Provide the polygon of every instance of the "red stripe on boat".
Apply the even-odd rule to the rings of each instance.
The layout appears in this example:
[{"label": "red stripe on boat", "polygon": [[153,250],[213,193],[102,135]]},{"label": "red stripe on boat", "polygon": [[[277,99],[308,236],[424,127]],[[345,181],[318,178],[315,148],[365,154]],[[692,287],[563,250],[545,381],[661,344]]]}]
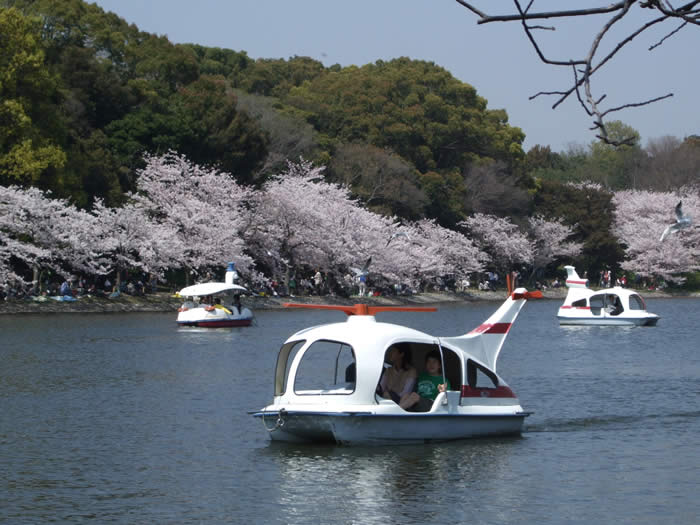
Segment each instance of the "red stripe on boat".
[{"label": "red stripe on boat", "polygon": [[587,284],[588,281],[586,280],[568,280],[567,278],[566,283],[579,284]]},{"label": "red stripe on boat", "polygon": [[507,334],[511,326],[511,323],[494,323],[492,324],[484,323],[471,331],[470,334]]},{"label": "red stripe on boat", "polygon": [[491,398],[516,398],[515,394],[508,386],[501,386],[494,388],[484,388],[476,387],[474,388],[467,385],[462,385],[461,393],[461,397],[466,398],[486,397]]},{"label": "red stripe on boat", "polygon": [[589,310],[592,308],[588,306],[578,306],[564,305],[566,306],[561,306],[562,309],[576,309]]}]

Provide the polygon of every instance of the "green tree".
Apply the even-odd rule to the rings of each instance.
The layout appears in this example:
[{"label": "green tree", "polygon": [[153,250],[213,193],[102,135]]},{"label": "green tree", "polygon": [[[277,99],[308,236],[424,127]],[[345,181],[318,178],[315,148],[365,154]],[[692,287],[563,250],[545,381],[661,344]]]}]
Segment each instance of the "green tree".
[{"label": "green tree", "polygon": [[465,193],[464,180],[461,174],[456,171],[438,173],[433,170],[420,175],[421,185],[428,199],[428,203],[426,207],[426,215],[437,220],[443,226],[449,228],[456,228],[457,223],[465,218],[462,208],[461,200]]},{"label": "green tree", "polygon": [[246,91],[260,95],[284,98],[292,88],[300,86],[305,82],[313,80],[328,73],[322,63],[308,57],[294,56],[288,60],[274,59],[259,59],[247,67],[243,75],[231,79],[236,87],[240,87]]},{"label": "green tree", "polygon": [[175,109],[176,121],[181,130],[182,136],[176,149],[195,163],[209,165],[216,164],[224,171],[235,175],[240,182],[253,182],[254,176],[267,154],[268,139],[253,119],[245,112],[237,111],[237,101],[235,95],[228,82],[222,77],[202,76],[196,81],[178,91],[172,99],[172,105]]},{"label": "green tree", "polygon": [[589,180],[599,182],[609,189],[619,189],[631,186],[632,182],[644,159],[645,155],[639,145],[640,137],[639,133],[631,127],[619,121],[611,121],[606,124],[608,139],[615,143],[628,139],[626,143],[618,145],[612,145],[602,140],[594,141],[590,147],[591,153],[589,165]]},{"label": "green tree", "polygon": [[389,62],[382,61],[361,67],[352,66],[318,76],[290,90],[285,102],[307,113],[309,120],[319,132],[344,143],[365,142],[381,148],[389,148],[414,164],[420,172],[461,169],[464,164],[483,158],[500,160],[512,166],[523,158],[522,143],[524,135],[520,129],[508,126],[506,111],[486,109],[486,100],[478,96],[474,88],[456,79],[447,71],[433,63],[400,58]]},{"label": "green tree", "polygon": [[64,151],[51,140],[51,136],[44,131],[43,126],[51,127],[52,119],[56,116],[54,103],[59,97],[55,79],[49,74],[44,62],[44,54],[40,46],[38,20],[25,17],[17,8],[0,9],[0,182],[4,184],[16,183],[29,184],[36,182],[42,173],[49,168],[59,168],[67,161]]}]

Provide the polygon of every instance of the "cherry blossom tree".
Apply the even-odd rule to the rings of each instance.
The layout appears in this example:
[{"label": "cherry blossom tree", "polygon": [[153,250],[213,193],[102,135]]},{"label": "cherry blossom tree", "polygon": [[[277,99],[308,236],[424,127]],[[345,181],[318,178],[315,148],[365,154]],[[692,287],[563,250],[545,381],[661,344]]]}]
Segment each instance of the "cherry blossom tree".
[{"label": "cherry blossom tree", "polygon": [[[351,198],[348,188],[323,181],[323,167],[314,167],[307,160],[290,164],[285,172],[270,180],[256,197],[254,206],[256,219],[246,233],[246,239],[256,258],[265,256],[282,260],[287,268],[317,268],[339,281],[344,281],[352,268],[360,268],[371,258],[370,275],[373,280],[410,283],[416,285],[423,280],[446,274],[464,274],[480,269],[485,256],[463,235],[440,227],[431,221],[401,224],[394,218],[373,213],[362,207],[360,202]],[[407,234],[390,241],[397,230]]]},{"label": "cherry blossom tree", "polygon": [[94,223],[91,235],[93,244],[100,255],[100,261],[107,270],[115,273],[116,286],[119,287],[123,270],[137,269],[146,273],[161,274],[163,270],[177,264],[180,250],[180,240],[173,229],[150,219],[145,209],[138,204],[128,203],[121,207],[115,208],[106,207],[101,200],[96,200],[93,210]]},{"label": "cherry blossom tree", "polygon": [[412,261],[421,279],[434,281],[439,278],[444,277],[459,279],[484,270],[484,265],[488,260],[488,255],[481,250],[467,237],[461,233],[441,226],[432,220],[425,219],[412,224],[408,231],[411,236],[411,240],[416,243],[411,245],[419,248],[413,251]]},{"label": "cherry blossom tree", "polygon": [[558,259],[567,258],[573,258],[577,256],[581,253],[583,247],[581,243],[566,241],[574,233],[572,228],[566,225],[560,220],[548,220],[541,216],[529,217],[530,233],[532,238],[533,248],[533,265],[532,276],[536,275],[538,271],[544,268],[549,264]]},{"label": "cherry blossom tree", "polygon": [[675,192],[658,192],[634,190],[615,192],[613,199],[616,208],[613,230],[626,247],[626,260],[621,264],[622,268],[644,277],[659,277],[672,282],[681,283],[685,280],[682,274],[700,269],[700,228],[693,226],[667,236],[661,243],[660,238],[666,227],[675,221],[675,207],[681,200],[684,213],[696,221],[700,216],[700,198],[696,189],[685,187]]},{"label": "cherry blossom tree", "polygon": [[20,269],[32,270],[34,284],[39,284],[41,270],[52,271],[67,278],[75,270],[91,273],[101,273],[104,269],[99,258],[86,234],[92,230],[92,217],[87,213],[77,209],[65,200],[51,198],[35,188],[23,189],[15,186],[5,187],[0,185],[0,282],[14,281],[20,284],[27,284],[27,274]]},{"label": "cherry blossom tree", "polygon": [[192,164],[185,156],[170,152],[164,155],[145,157],[146,165],[138,174],[137,192],[131,196],[135,205],[143,209],[152,222],[160,226],[163,244],[170,243],[170,254],[166,252],[164,244],[150,256],[163,259],[155,266],[161,266],[167,261],[171,261],[172,267],[186,268],[200,274],[209,269],[221,269],[230,261],[235,261],[238,268],[247,271],[252,269],[252,258],[247,254],[243,233],[250,224],[248,203],[252,200],[253,191],[236,183],[228,174]]},{"label": "cherry blossom tree", "polygon": [[521,232],[519,228],[508,219],[480,213],[476,213],[458,224],[470,232],[478,247],[489,255],[490,262],[499,272],[509,272],[513,267],[525,265],[530,266],[533,262],[533,246],[525,233]]},{"label": "cherry blossom tree", "polygon": [[[0,283],[15,282],[22,285],[27,285],[26,274],[17,273],[17,262],[28,268],[51,267],[58,269],[52,258],[50,247],[45,244],[45,239],[36,239],[37,234],[44,234],[43,230],[38,227],[39,214],[43,214],[40,220],[45,221],[51,201],[45,197],[41,191],[35,189],[25,190],[15,186],[5,187],[0,185]],[[44,246],[39,245],[44,240]]]},{"label": "cherry blossom tree", "polygon": [[247,245],[257,260],[281,261],[287,271],[300,267],[317,268],[326,272],[332,272],[337,280],[350,266],[361,266],[370,255],[370,246],[377,244],[369,239],[376,238],[378,229],[387,227],[390,221],[361,208],[358,202],[352,199],[347,188],[323,181],[323,167],[313,167],[310,162],[303,160],[297,163],[288,163],[287,169],[280,175],[269,180],[261,191],[255,196],[251,223],[245,234]]}]

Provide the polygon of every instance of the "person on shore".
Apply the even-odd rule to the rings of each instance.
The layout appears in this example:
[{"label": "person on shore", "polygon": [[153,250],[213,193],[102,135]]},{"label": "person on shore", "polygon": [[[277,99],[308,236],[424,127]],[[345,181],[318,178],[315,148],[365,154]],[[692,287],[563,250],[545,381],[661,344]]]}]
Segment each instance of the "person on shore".
[{"label": "person on shore", "polygon": [[313,278],[313,280],[315,291],[317,295],[322,295],[322,291],[323,277],[319,269],[318,268]]},{"label": "person on shore", "polygon": [[365,296],[367,292],[366,287],[366,275],[363,274],[359,276],[359,296]]},{"label": "person on shore", "polygon": [[72,296],[72,291],[70,285],[67,280],[64,280],[60,288],[60,295],[63,296]]}]

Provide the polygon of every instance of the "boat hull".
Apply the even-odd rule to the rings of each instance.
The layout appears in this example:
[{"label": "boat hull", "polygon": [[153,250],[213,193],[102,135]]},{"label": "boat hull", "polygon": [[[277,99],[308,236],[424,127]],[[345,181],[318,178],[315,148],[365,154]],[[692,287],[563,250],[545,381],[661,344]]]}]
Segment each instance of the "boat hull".
[{"label": "boat hull", "polygon": [[248,308],[244,308],[239,312],[230,312],[226,310],[217,308],[209,310],[202,308],[192,308],[180,311],[177,318],[177,324],[180,326],[187,326],[209,328],[236,327],[246,327],[251,325],[253,318],[252,312]]},{"label": "boat hull", "polygon": [[659,320],[658,316],[617,318],[613,317],[594,318],[592,317],[573,317],[558,315],[559,325],[592,326],[655,326]]},{"label": "boat hull", "polygon": [[400,415],[373,414],[365,412],[323,413],[309,412],[282,411],[282,417],[279,412],[258,412],[252,415],[262,418],[272,440],[292,442],[333,442],[345,445],[367,445],[408,444],[449,441],[491,436],[516,436],[521,434],[524,418],[530,414],[523,412],[508,414],[439,414],[421,413]]},{"label": "boat hull", "polygon": [[207,321],[209,320],[189,321],[178,321],[178,326],[190,326],[210,328],[231,327],[245,327],[250,326],[252,322],[252,317],[247,319],[229,319],[215,320]]}]

